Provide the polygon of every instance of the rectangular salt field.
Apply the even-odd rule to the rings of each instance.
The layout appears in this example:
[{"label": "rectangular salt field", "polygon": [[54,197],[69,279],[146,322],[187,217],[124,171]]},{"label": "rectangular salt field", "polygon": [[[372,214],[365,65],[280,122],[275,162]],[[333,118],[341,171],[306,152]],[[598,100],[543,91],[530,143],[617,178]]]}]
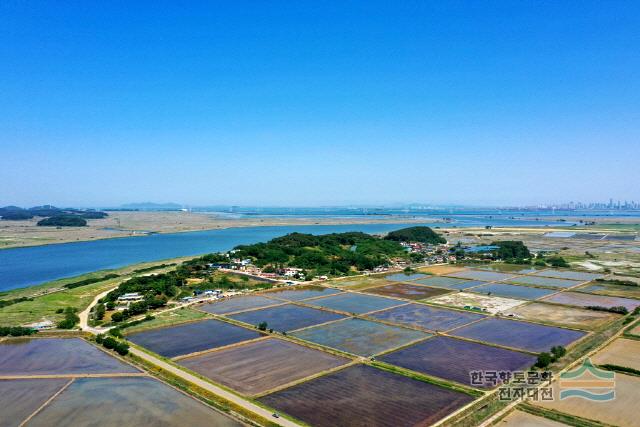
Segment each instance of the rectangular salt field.
[{"label": "rectangular salt field", "polygon": [[523,286],[498,283],[492,283],[473,288],[468,291],[482,294],[516,298],[530,300],[535,300],[551,294],[557,292],[556,290],[545,289]]},{"label": "rectangular salt field", "polygon": [[262,296],[252,295],[250,296],[246,296],[234,297],[226,299],[209,304],[204,304],[198,308],[202,310],[214,314],[223,314],[270,306],[284,303],[282,301],[270,299]]},{"label": "rectangular salt field", "polygon": [[280,332],[285,332],[335,320],[344,318],[346,316],[331,312],[289,304],[286,305],[234,314],[229,317],[254,326],[258,325],[263,322],[267,322],[267,328]]},{"label": "rectangular salt field", "polygon": [[7,340],[0,342],[0,376],[49,375],[57,374],[62,375],[132,373],[139,373],[140,371],[97,348],[80,338],[27,338]]},{"label": "rectangular salt field", "polygon": [[248,329],[217,320],[206,320],[170,327],[154,329],[128,335],[127,339],[134,343],[144,347],[162,356],[170,358],[206,350],[260,337],[261,336],[257,331]]},{"label": "rectangular salt field", "polygon": [[409,343],[430,336],[430,334],[414,330],[391,326],[375,322],[354,318],[297,331],[290,334],[298,338],[349,353],[368,357]]},{"label": "rectangular salt field", "polygon": [[449,274],[448,276],[469,279],[473,280],[488,281],[499,281],[508,279],[515,276],[512,274],[491,271],[477,270],[467,270],[465,271],[457,272]]},{"label": "rectangular salt field", "polygon": [[384,309],[397,306],[406,303],[395,299],[352,293],[348,292],[332,296],[317,299],[307,302],[310,305],[348,313],[360,314]]},{"label": "rectangular salt field", "polygon": [[465,289],[486,283],[481,281],[460,279],[450,277],[438,276],[433,276],[428,278],[417,280],[413,283],[415,283],[428,286],[439,287],[450,289]]},{"label": "rectangular salt field", "polygon": [[72,383],[29,422],[29,427],[48,427],[53,426],[62,427],[93,426],[177,426],[202,427],[214,425],[218,427],[238,427],[242,424],[190,397],[154,379],[147,377],[122,377],[118,378],[77,378]]},{"label": "rectangular salt field", "polygon": [[451,334],[455,336],[521,349],[533,352],[541,352],[548,351],[554,346],[567,346],[587,334],[584,332],[530,323],[494,318],[488,318],[479,322],[455,330]]},{"label": "rectangular salt field", "polygon": [[559,288],[569,288],[578,285],[583,282],[577,281],[564,279],[544,277],[538,276],[522,276],[508,280],[508,282],[529,285],[546,287]]},{"label": "rectangular salt field", "polygon": [[437,288],[432,288],[425,286],[406,283],[395,283],[389,285],[366,289],[364,292],[371,293],[379,295],[412,300],[421,300],[445,294],[451,292],[448,290]]},{"label": "rectangular salt field", "polygon": [[343,292],[337,289],[329,288],[318,286],[305,286],[297,287],[292,287],[266,292],[261,295],[265,296],[290,301],[298,301],[306,299],[335,294]]},{"label": "rectangular salt field", "polygon": [[603,275],[594,273],[581,272],[565,270],[545,270],[534,274],[537,276],[550,277],[554,278],[575,280],[583,282],[590,281],[603,277]]},{"label": "rectangular salt field", "polygon": [[386,427],[409,426],[427,426],[435,423],[475,399],[471,396],[432,384],[384,371],[364,365],[357,365],[294,386],[260,398],[261,402],[293,416],[311,425],[319,427],[350,426],[371,426]]},{"label": "rectangular salt field", "polygon": [[584,307],[593,306],[598,306],[610,308],[620,306],[625,307],[630,312],[640,305],[640,300],[625,298],[609,296],[589,294],[577,292],[563,292],[551,296],[544,299],[545,302],[550,302]]},{"label": "rectangular salt field", "polygon": [[388,280],[391,281],[409,281],[423,278],[428,277],[428,276],[424,274],[414,273],[407,274],[405,273],[395,273],[397,274],[392,274],[384,277]]},{"label": "rectangular salt field", "polygon": [[208,378],[245,394],[252,395],[262,393],[274,388],[348,363],[350,360],[286,341],[271,338],[264,340],[260,340],[242,345],[180,360],[180,364]]},{"label": "rectangular salt field", "polygon": [[483,388],[492,387],[496,385],[492,383],[471,384],[471,371],[507,371],[528,370],[536,361],[536,356],[509,350],[442,336],[438,336],[417,344],[392,352],[381,357],[382,361],[415,371],[450,380],[469,386]]},{"label": "rectangular salt field", "polygon": [[47,379],[33,379],[0,380],[0,426],[5,427],[18,427],[24,421],[66,384],[71,380],[67,378]]},{"label": "rectangular salt field", "polygon": [[411,304],[371,314],[370,316],[381,320],[399,324],[422,328],[434,331],[446,331],[485,318],[485,316],[474,313],[433,307],[422,304]]}]

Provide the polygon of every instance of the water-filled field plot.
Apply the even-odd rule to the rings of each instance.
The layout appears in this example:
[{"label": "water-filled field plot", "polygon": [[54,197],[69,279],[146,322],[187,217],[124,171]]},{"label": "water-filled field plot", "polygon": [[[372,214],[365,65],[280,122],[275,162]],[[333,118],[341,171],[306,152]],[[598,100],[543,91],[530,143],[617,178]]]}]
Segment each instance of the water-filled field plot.
[{"label": "water-filled field plot", "polygon": [[[557,398],[552,401],[543,401],[533,402],[533,404],[544,408],[556,410],[583,418],[599,421],[608,425],[623,427],[638,427],[638,390],[640,390],[640,377],[633,376],[616,373],[615,378],[615,399],[604,402],[596,402],[584,398],[574,397],[562,400],[558,398],[560,392],[557,381],[553,383],[553,396]],[[585,389],[597,394],[602,394],[604,389]],[[594,379],[592,375],[586,379]]]},{"label": "water-filled field plot", "polygon": [[292,333],[292,335],[298,338],[349,353],[368,357],[409,343],[430,336],[430,334],[424,332],[397,327],[360,319],[351,318],[346,320],[319,326]]},{"label": "water-filled field plot", "polygon": [[394,323],[427,329],[431,331],[446,331],[484,318],[485,316],[479,314],[473,313],[434,307],[421,304],[411,304],[371,314],[370,316],[378,319]]},{"label": "water-filled field plot", "polygon": [[231,315],[228,317],[253,325],[258,325],[263,322],[267,322],[267,328],[280,332],[285,332],[302,328],[339,319],[343,318],[346,316],[334,313],[306,307],[298,306],[291,304],[281,306],[251,311]]},{"label": "water-filled field plot", "polygon": [[178,363],[208,378],[248,395],[258,394],[274,388],[348,363],[350,360],[286,341],[275,339],[266,339],[231,348],[183,359]]},{"label": "water-filled field plot", "polygon": [[415,283],[428,286],[439,287],[450,289],[465,289],[480,285],[486,283],[481,281],[460,279],[450,277],[438,276],[434,276],[424,279],[417,280],[413,283]]},{"label": "water-filled field plot", "polygon": [[415,426],[424,426],[432,424],[474,400],[471,396],[431,384],[363,365],[356,365],[263,397],[259,400],[266,404],[312,425],[320,427],[347,426],[378,426],[382,427]]},{"label": "water-filled field plot", "polygon": [[396,281],[400,282],[405,281],[409,281],[424,278],[428,276],[424,274],[414,273],[407,274],[403,273],[395,273],[397,274],[393,274],[385,276],[385,280],[386,279],[390,281]]},{"label": "water-filled field plot", "polygon": [[498,283],[492,283],[472,288],[469,292],[515,298],[519,299],[534,300],[538,299],[556,292],[556,290],[545,289],[523,286]]},{"label": "water-filled field plot", "polygon": [[594,282],[575,288],[579,291],[601,295],[636,298],[640,298],[640,286],[636,286],[618,285],[610,283]]},{"label": "water-filled field plot", "polygon": [[431,303],[439,304],[468,309],[469,310],[486,312],[494,314],[499,312],[503,312],[510,309],[526,303],[528,301],[494,296],[490,296],[465,292],[458,292],[437,297],[430,300]]},{"label": "water-filled field plot", "polygon": [[199,309],[214,314],[223,314],[247,310],[281,304],[283,304],[282,301],[270,299],[265,297],[251,295],[253,296],[243,296],[230,298],[217,302],[200,306]]},{"label": "water-filled field plot", "polygon": [[83,340],[79,338],[35,338],[31,339],[15,339],[0,342],[0,376],[51,375],[102,374],[125,373],[140,373],[137,369],[118,360]]},{"label": "water-filled field plot", "polygon": [[197,401],[152,378],[142,377],[122,377],[118,378],[78,378],[31,420],[28,425],[37,427],[62,426],[87,426],[91,425],[110,426],[212,426],[240,426],[241,424]]},{"label": "water-filled field plot", "polygon": [[169,358],[228,345],[251,339],[257,338],[261,336],[257,331],[247,329],[216,320],[205,320],[171,327],[155,329],[127,335],[127,339],[160,355]]},{"label": "water-filled field plot", "polygon": [[592,363],[599,365],[610,364],[640,370],[640,341],[620,338],[611,343],[591,357]]},{"label": "water-filled field plot", "polygon": [[510,279],[507,282],[520,284],[554,288],[568,288],[579,285],[582,282],[571,280],[566,279],[552,278],[536,276],[522,276]]},{"label": "water-filled field plot", "polygon": [[373,288],[366,289],[365,292],[372,293],[384,296],[414,300],[421,300],[445,294],[451,292],[449,290],[405,283],[395,283],[389,285]]},{"label": "water-filled field plot", "polygon": [[585,332],[510,320],[493,318],[489,318],[479,322],[463,327],[452,332],[452,335],[505,346],[536,352],[549,351],[552,346],[566,346],[583,337]]},{"label": "water-filled field plot", "polygon": [[520,306],[506,312],[505,314],[512,314],[517,318],[521,318],[525,320],[538,321],[552,323],[564,326],[573,327],[582,329],[593,330],[613,321],[620,316],[612,313],[590,310],[574,307],[567,307],[539,302],[535,302],[530,304]]},{"label": "water-filled field plot", "polygon": [[555,278],[564,279],[568,279],[583,282],[594,280],[603,277],[602,274],[582,272],[573,271],[565,270],[546,270],[533,274],[539,276]]},{"label": "water-filled field plot", "polygon": [[329,285],[347,289],[352,290],[359,290],[382,285],[389,284],[389,281],[379,277],[358,277],[356,278],[344,279],[332,281],[328,283]]},{"label": "water-filled field plot", "polygon": [[18,379],[14,380],[0,380],[0,426],[5,427],[17,427],[65,385],[71,380],[68,379]]},{"label": "water-filled field plot", "polygon": [[526,370],[535,363],[537,357],[527,354],[518,352],[460,340],[448,337],[438,336],[417,344],[392,352],[381,357],[382,361],[405,368],[450,380],[469,386],[478,387],[492,387],[499,384],[485,383],[474,385],[471,381],[471,372],[476,371],[507,371]]},{"label": "water-filled field plot", "polygon": [[467,279],[485,281],[499,281],[508,279],[515,276],[512,274],[482,270],[464,270],[466,271],[456,272],[447,275],[449,276]]},{"label": "water-filled field plot", "polygon": [[360,314],[384,309],[397,306],[406,303],[395,299],[352,293],[343,293],[336,295],[313,300],[308,302],[309,305],[350,313]]},{"label": "water-filled field plot", "polygon": [[301,287],[294,287],[271,291],[263,293],[262,295],[289,301],[296,301],[328,295],[340,293],[341,291],[337,289],[329,288],[318,286],[303,286]]},{"label": "water-filled field plot", "polygon": [[545,298],[544,301],[562,304],[579,306],[583,307],[596,306],[606,307],[608,308],[622,306],[631,311],[640,305],[640,300],[617,297],[613,297],[601,295],[597,295],[575,292],[563,292]]},{"label": "water-filled field plot", "polygon": [[496,263],[494,264],[490,264],[478,266],[474,266],[475,269],[494,271],[507,273],[518,274],[528,274],[537,272],[542,270],[542,268],[534,267],[525,267],[521,265],[509,264],[502,264]]}]

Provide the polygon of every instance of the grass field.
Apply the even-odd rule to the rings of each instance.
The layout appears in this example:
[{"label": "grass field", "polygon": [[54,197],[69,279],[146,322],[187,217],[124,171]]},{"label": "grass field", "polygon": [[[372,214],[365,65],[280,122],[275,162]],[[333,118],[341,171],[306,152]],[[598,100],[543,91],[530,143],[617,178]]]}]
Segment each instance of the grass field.
[{"label": "grass field", "polygon": [[201,312],[190,308],[182,308],[164,312],[154,315],[155,319],[148,321],[139,324],[125,329],[128,334],[154,328],[166,327],[201,319],[206,318],[207,314]]},{"label": "grass field", "polygon": [[[0,299],[10,299],[22,297],[33,297],[34,301],[26,301],[0,308],[0,326],[13,326],[45,320],[50,320],[56,322],[63,319],[64,315],[56,313],[59,308],[74,307],[81,311],[91,303],[95,296],[106,290],[116,287],[120,282],[135,275],[134,270],[165,264],[180,262],[186,258],[138,264],[115,270],[104,270],[70,278],[63,279],[32,287],[7,291],[0,294]],[[62,288],[65,284],[80,281],[86,279],[100,278],[111,273],[121,275],[119,277],[70,289]],[[151,271],[155,273],[160,273],[176,267],[171,266]],[[141,274],[149,274],[149,271]]]}]

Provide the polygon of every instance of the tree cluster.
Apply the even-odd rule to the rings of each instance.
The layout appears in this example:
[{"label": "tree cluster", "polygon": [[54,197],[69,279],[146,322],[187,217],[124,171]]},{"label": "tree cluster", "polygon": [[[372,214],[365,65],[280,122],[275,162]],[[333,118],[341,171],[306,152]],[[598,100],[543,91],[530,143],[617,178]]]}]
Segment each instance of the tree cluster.
[{"label": "tree cluster", "polygon": [[386,240],[389,240],[401,242],[413,242],[429,244],[445,244],[447,240],[438,234],[429,227],[423,226],[416,226],[414,227],[410,227],[388,233],[385,237]]}]

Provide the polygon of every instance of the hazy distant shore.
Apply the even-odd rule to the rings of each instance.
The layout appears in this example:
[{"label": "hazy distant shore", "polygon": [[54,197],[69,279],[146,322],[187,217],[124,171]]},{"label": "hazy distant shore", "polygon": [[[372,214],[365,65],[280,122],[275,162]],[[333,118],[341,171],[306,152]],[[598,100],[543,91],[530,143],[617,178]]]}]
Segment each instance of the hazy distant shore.
[{"label": "hazy distant shore", "polygon": [[446,223],[442,219],[411,216],[375,216],[347,218],[341,217],[263,217],[259,216],[238,218],[231,218],[210,213],[115,211],[108,211],[109,217],[90,221],[86,227],[73,227],[61,228],[36,226],[37,219],[22,221],[0,221],[0,249],[34,246],[115,238],[142,236],[152,233],[172,233],[211,230],[237,227],[315,225],[421,223],[426,221],[436,223]]}]

